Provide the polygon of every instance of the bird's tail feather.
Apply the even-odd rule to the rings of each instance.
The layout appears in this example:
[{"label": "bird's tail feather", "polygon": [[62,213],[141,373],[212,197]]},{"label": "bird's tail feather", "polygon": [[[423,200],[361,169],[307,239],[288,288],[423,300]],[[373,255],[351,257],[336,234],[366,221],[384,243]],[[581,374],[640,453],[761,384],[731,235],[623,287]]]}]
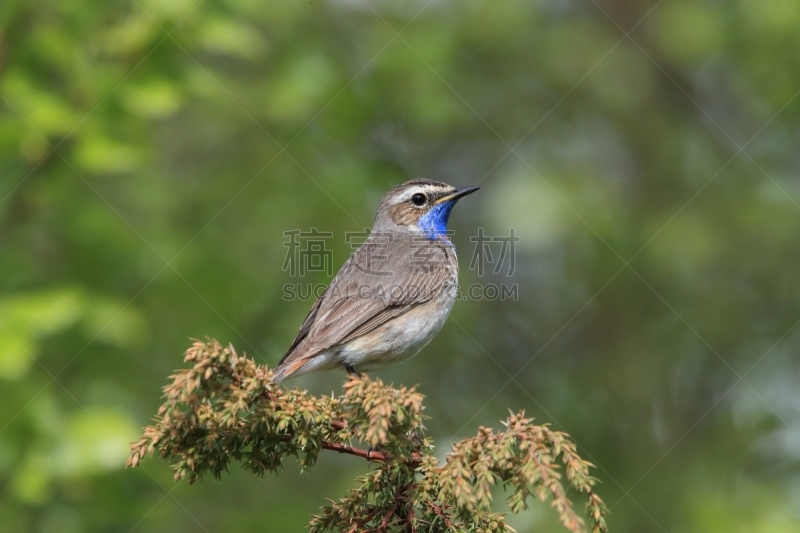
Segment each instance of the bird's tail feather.
[{"label": "bird's tail feather", "polygon": [[308,360],[303,359],[299,359],[292,361],[287,361],[280,364],[273,370],[273,383],[279,383],[289,377],[302,367]]}]

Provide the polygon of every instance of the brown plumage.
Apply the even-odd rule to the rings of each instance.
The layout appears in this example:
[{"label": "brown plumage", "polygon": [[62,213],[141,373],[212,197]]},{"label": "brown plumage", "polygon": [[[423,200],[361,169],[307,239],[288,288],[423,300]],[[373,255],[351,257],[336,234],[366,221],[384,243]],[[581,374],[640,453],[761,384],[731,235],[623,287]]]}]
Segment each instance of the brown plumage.
[{"label": "brown plumage", "polygon": [[[437,215],[428,213],[443,201],[453,202],[476,189],[458,190],[446,184],[427,180],[412,180],[390,190],[381,202],[373,229],[364,244],[350,256],[326,290],[314,304],[289,349],[274,372],[276,381],[311,371],[345,366],[350,371],[377,368],[392,361],[410,357],[432,338],[446,319],[456,295],[458,266],[454,247],[446,235],[428,231],[417,224]],[[425,197],[424,205],[418,205],[420,194]],[[445,225],[451,205],[443,215]]]}]

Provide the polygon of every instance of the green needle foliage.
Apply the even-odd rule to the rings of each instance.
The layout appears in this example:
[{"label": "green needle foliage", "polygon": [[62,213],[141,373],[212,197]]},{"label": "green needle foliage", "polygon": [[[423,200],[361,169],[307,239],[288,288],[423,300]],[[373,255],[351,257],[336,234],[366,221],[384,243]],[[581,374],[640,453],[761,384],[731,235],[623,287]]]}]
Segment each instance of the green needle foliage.
[{"label": "green needle foliage", "polygon": [[[365,457],[375,466],[357,480],[358,486],[311,518],[309,531],[374,532],[505,532],[514,530],[505,523],[504,516],[491,510],[493,485],[502,485],[508,493],[510,511],[516,513],[527,508],[529,497],[552,504],[565,528],[574,533],[607,531],[604,518],[606,507],[592,489],[596,480],[589,476],[590,464],[578,456],[575,445],[566,434],[535,424],[522,413],[510,414],[501,433],[481,427],[477,435],[456,443],[442,466],[433,454],[433,442],[424,436],[423,396],[412,388],[394,388],[365,376],[348,380],[341,397],[313,396],[296,388],[289,390],[272,383],[270,370],[214,341],[193,343],[184,360],[194,365],[173,375],[172,382],[164,388],[166,401],[160,408],[154,425],[145,428],[142,438],[133,444],[128,466],[137,466],[146,455],[157,454],[171,463],[176,481],[187,477],[190,484],[208,474],[217,480],[233,461],[258,475],[279,470],[286,456],[295,456],[304,471],[312,469],[323,449]],[[575,510],[567,493],[568,487],[587,496],[588,525]]]}]

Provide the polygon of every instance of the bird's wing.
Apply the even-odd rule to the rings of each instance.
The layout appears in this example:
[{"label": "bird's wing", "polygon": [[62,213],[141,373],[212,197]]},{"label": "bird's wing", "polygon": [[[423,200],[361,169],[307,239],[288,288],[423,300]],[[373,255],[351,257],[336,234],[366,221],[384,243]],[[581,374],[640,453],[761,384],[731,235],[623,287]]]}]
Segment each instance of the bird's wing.
[{"label": "bird's wing", "polygon": [[284,361],[308,334],[314,322],[320,306],[324,299],[328,289],[326,288],[313,305],[301,326],[294,340],[284,356],[281,360],[280,363]]},{"label": "bird's wing", "polygon": [[290,349],[280,363],[285,364],[312,357],[321,351],[363,335],[433,297],[452,279],[452,259],[447,256],[453,253],[448,243],[435,243],[423,254],[418,254],[417,264],[408,263],[415,251],[407,249],[411,241],[402,240],[378,253],[366,243],[354,253],[342,267],[330,285],[313,306]]},{"label": "bird's wing", "polygon": [[426,300],[416,302],[403,304],[391,304],[370,317],[355,328],[337,343],[345,343],[351,340],[367,333],[373,330],[392,319],[402,315],[417,305]]}]

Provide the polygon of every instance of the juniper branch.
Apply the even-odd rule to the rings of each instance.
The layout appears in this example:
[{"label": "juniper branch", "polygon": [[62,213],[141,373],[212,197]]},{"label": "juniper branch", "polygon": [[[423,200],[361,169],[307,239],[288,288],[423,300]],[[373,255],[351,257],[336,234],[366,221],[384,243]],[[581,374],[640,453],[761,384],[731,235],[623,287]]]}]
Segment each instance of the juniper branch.
[{"label": "juniper branch", "polygon": [[[524,413],[511,413],[499,434],[482,427],[476,436],[457,442],[441,466],[433,455],[433,444],[424,434],[422,395],[413,388],[395,388],[364,376],[348,380],[340,397],[316,397],[298,389],[286,389],[273,383],[270,370],[237,353],[232,346],[196,341],[184,358],[193,367],[176,372],[164,390],[164,401],[154,422],[133,445],[127,466],[137,466],[146,455],[157,454],[171,463],[176,479],[188,478],[190,484],[208,474],[218,479],[233,461],[257,475],[278,471],[287,456],[296,457],[303,470],[310,470],[323,450],[353,455],[375,463],[348,495],[326,507],[310,520],[310,533],[372,531],[387,533],[422,530],[432,532],[480,531],[493,532],[513,531],[500,514],[491,511],[491,486],[499,483],[512,490],[508,500],[511,512],[526,510],[529,498],[551,502],[563,526],[573,533],[605,532],[606,507],[593,490],[596,480],[589,475],[590,464],[579,457],[575,445],[566,434],[533,423]],[[590,527],[578,514],[567,494],[567,485],[585,496]]]}]

